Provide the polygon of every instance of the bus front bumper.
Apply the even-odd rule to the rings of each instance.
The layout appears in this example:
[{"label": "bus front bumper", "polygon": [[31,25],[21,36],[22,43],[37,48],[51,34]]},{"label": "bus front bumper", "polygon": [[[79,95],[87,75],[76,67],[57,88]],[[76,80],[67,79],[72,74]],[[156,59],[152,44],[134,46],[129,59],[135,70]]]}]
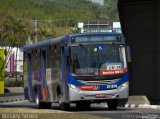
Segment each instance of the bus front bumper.
[{"label": "bus front bumper", "polygon": [[69,86],[69,101],[74,101],[72,102],[77,101],[88,100],[92,101],[97,100],[102,100],[115,99],[119,99],[128,98],[128,94],[129,90],[128,82],[127,82],[123,84],[116,89],[110,90],[94,91],[87,91],[81,90],[78,88],[74,86],[70,85]]}]

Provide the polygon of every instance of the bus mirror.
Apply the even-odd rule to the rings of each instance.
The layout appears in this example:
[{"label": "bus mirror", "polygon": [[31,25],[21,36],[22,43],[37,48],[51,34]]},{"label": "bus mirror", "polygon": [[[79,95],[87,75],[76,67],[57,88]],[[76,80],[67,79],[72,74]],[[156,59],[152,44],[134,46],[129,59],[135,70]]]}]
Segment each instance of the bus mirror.
[{"label": "bus mirror", "polygon": [[131,61],[131,54],[130,47],[128,45],[126,48],[127,61],[129,64]]}]

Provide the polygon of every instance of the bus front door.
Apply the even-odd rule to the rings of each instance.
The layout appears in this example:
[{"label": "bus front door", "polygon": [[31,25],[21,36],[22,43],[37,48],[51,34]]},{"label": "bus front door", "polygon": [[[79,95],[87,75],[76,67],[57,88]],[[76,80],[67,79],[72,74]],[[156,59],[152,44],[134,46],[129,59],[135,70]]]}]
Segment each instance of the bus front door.
[{"label": "bus front door", "polygon": [[67,48],[64,46],[63,45],[61,54],[62,58],[61,56],[61,61],[62,67],[61,65],[62,71],[62,80],[63,86],[62,87],[63,95],[63,99],[64,101],[68,101],[68,90],[67,75],[68,72],[67,67],[68,69],[67,58],[66,52]]}]

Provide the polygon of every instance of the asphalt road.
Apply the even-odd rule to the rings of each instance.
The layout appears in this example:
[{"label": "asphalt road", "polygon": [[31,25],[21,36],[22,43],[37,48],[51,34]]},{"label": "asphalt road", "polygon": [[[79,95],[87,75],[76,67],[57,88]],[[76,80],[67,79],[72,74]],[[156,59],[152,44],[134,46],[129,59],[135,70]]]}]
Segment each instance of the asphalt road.
[{"label": "asphalt road", "polygon": [[[90,115],[99,116],[108,119],[160,119],[160,110],[154,109],[148,109],[128,108],[118,108],[117,110],[113,111],[108,110],[108,107],[107,109],[106,104],[103,104],[99,105],[96,104],[92,105],[90,110],[82,111],[76,110],[75,105],[71,105],[71,109],[67,112],[72,112],[77,113]],[[3,108],[5,111],[5,108],[21,108],[25,109],[27,108],[31,109],[35,109],[36,107],[34,103],[29,102],[25,100],[21,101],[13,102],[4,103],[0,103],[0,108]],[[51,109],[49,110],[60,110],[59,105],[57,104],[53,104]]]}]

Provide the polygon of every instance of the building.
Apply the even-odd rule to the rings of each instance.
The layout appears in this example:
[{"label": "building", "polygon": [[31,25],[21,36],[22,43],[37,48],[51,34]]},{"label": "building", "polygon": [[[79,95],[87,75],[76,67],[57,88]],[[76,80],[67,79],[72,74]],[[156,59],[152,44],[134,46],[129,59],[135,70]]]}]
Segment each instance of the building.
[{"label": "building", "polygon": [[118,0],[118,7],[119,15],[122,26],[122,30],[129,45],[131,49],[131,55],[132,61],[130,64],[130,95],[146,95],[147,97],[151,102],[151,104],[160,104],[160,0]]},{"label": "building", "polygon": [[120,22],[116,22],[102,21],[85,21],[83,22],[79,22],[78,24],[78,28],[79,28],[81,33],[86,32],[116,32],[121,33],[121,27]]},{"label": "building", "polygon": [[[10,72],[12,73],[16,71],[19,72],[23,72],[23,49],[22,48],[18,48],[18,49],[15,47],[7,47],[9,46],[5,47],[4,46],[0,47],[0,49],[5,49],[9,51],[7,55],[6,57],[5,55],[5,71]],[[17,54],[17,59],[16,56],[16,52]]]}]

